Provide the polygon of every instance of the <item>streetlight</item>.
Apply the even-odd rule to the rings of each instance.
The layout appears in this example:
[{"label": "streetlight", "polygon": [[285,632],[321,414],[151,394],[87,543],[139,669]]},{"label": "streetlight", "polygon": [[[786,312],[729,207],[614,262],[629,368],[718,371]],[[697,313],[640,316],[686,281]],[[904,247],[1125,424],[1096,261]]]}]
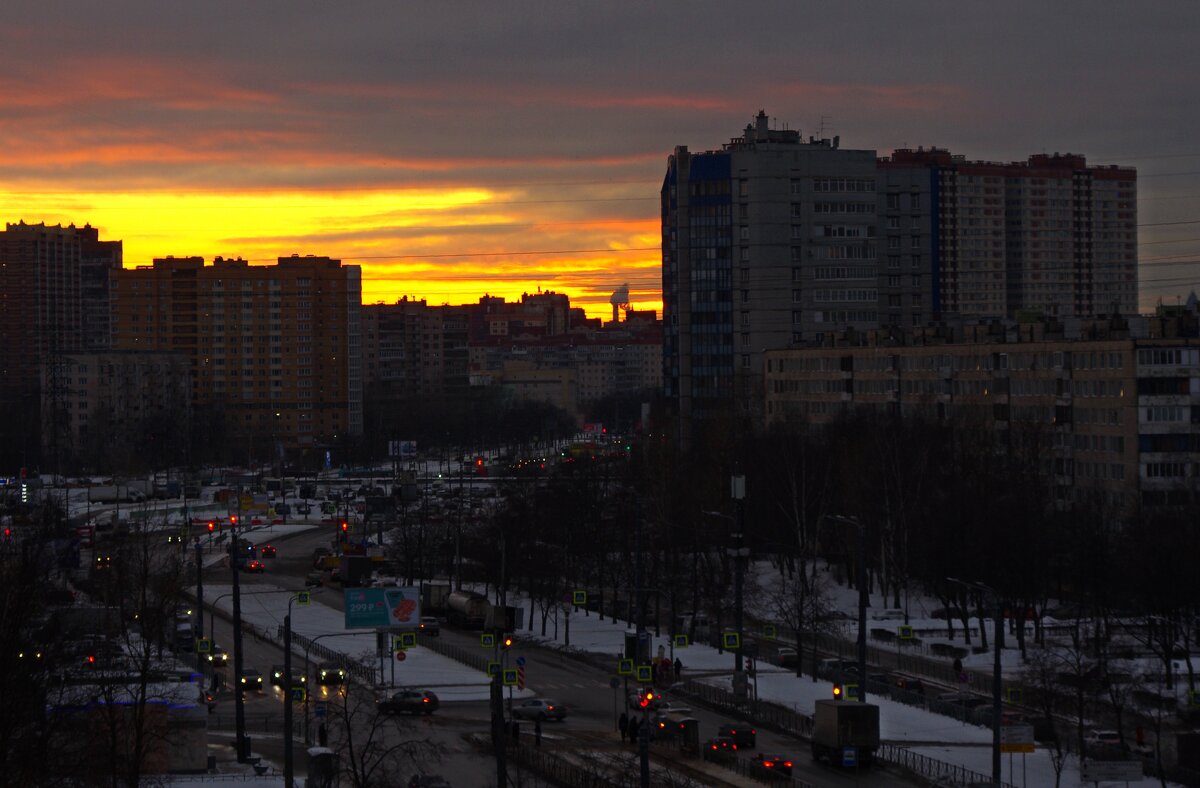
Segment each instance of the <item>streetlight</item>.
[{"label": "streetlight", "polygon": [[[289,596],[287,611],[284,620],[284,657],[283,680],[285,697],[284,702],[284,788],[293,788],[294,768],[292,729],[292,700],[293,684],[291,668],[292,651],[291,644],[291,606],[294,601],[298,601],[301,606],[309,605],[310,592],[302,591]],[[305,695],[306,701],[308,690],[306,669]]]},{"label": "streetlight", "polygon": [[731,546],[726,549],[727,555],[734,561],[735,577],[735,627],[738,637],[738,646],[734,651],[734,668],[735,672],[734,683],[735,696],[742,696],[746,690],[743,675],[742,643],[743,633],[743,569],[745,560],[749,554],[749,548],[744,546],[744,535],[739,526],[739,519],[719,512],[709,511],[701,511],[703,515],[728,521],[738,530],[730,532]]},{"label": "streetlight", "polygon": [[1002,675],[1001,664],[1001,642],[1003,634],[1003,602],[999,593],[982,582],[968,582],[947,576],[946,581],[970,591],[974,591],[991,596],[995,604],[994,626],[993,705],[992,724],[993,732],[992,755],[992,780],[994,785],[1001,786],[1001,717],[1002,711],[1001,688]]},{"label": "streetlight", "polygon": [[852,526],[856,529],[857,543],[857,581],[859,593],[857,656],[859,677],[858,700],[866,702],[866,611],[867,603],[866,586],[865,527],[857,517],[836,515],[826,515],[827,519]]}]

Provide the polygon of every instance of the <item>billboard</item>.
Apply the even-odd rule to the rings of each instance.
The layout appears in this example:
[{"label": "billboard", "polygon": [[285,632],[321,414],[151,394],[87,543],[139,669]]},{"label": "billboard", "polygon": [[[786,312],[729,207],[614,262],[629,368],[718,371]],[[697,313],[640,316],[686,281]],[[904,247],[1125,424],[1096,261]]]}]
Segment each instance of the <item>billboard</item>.
[{"label": "billboard", "polygon": [[420,597],[418,587],[390,587],[386,588],[352,588],[344,590],[345,628],[349,629],[386,627],[395,628],[417,628],[420,618]]}]

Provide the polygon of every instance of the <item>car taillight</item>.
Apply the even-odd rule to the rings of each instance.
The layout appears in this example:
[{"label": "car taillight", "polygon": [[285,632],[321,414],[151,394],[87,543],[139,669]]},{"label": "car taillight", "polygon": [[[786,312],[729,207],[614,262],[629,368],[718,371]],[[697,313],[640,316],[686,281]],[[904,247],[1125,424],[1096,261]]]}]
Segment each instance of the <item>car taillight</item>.
[{"label": "car taillight", "polygon": [[430,701],[431,700],[427,697],[424,697],[422,700],[423,703],[429,703]]},{"label": "car taillight", "polygon": [[548,705],[548,710],[553,711],[555,707],[552,705]]},{"label": "car taillight", "polygon": [[793,763],[790,761],[785,761],[784,763],[785,767],[789,768],[793,768]]},{"label": "car taillight", "polygon": [[770,761],[763,761],[763,766],[766,768],[772,768],[774,765],[774,763]]}]

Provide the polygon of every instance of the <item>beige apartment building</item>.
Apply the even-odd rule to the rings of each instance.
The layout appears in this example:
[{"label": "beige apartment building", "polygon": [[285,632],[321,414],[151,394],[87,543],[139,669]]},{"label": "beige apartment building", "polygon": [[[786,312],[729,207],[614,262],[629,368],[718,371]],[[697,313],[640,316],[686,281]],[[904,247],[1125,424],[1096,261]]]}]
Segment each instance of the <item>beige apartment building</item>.
[{"label": "beige apartment building", "polygon": [[274,266],[250,266],[245,260],[216,258],[209,266],[199,257],[154,259],[153,265],[122,270],[112,286],[113,344],[119,349],[179,352],[188,358],[192,383],[192,401],[198,406],[218,404],[225,410],[228,426],[251,446],[271,446],[271,452],[319,447],[362,432],[361,268],[325,257],[281,257]]},{"label": "beige apartment building", "polygon": [[983,427],[1001,433],[1010,430],[1043,430],[1050,450],[1044,471],[1053,475],[1061,500],[1093,499],[1125,512],[1139,503],[1152,506],[1196,501],[1200,471],[1200,346],[1193,317],[1182,332],[1178,321],[1149,319],[1145,337],[1131,337],[1127,323],[1093,323],[1074,339],[1042,324],[971,326],[952,339],[944,328],[916,331],[900,346],[882,332],[865,336],[860,345],[769,351],[765,367],[765,410],[768,421],[791,419],[813,424],[825,423],[851,408],[862,407]]}]

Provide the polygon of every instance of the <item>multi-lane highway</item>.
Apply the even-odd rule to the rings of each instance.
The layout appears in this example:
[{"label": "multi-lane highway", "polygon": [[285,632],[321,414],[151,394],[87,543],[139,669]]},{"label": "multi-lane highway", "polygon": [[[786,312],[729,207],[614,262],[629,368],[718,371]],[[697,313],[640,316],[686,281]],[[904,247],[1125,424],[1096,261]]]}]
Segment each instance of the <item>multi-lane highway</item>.
[{"label": "multi-lane highway", "polygon": [[[542,728],[544,746],[571,758],[573,752],[634,753],[632,746],[622,744],[616,725],[617,716],[626,709],[624,685],[614,689],[609,685],[617,667],[598,657],[573,657],[517,639],[509,658],[524,657],[527,687],[566,706],[571,710],[565,722],[545,722]],[[489,707],[486,702],[442,703],[437,713],[427,718],[403,718],[402,734],[432,740],[442,754],[441,764],[428,764],[424,768],[444,775],[455,785],[481,785],[495,779],[495,762],[477,751],[465,738],[472,734],[485,737],[489,734]],[[271,642],[243,637],[243,664],[257,668],[266,678],[263,692],[250,694],[245,706],[253,749],[276,763],[282,763],[282,693],[268,684],[271,667],[282,662],[281,650]],[[792,759],[797,777],[817,786],[891,786],[917,783],[881,769],[852,774],[813,764],[807,756],[807,742],[759,728],[755,750]],[[264,574],[240,574],[245,593],[253,593],[258,584],[302,590],[315,547],[327,546],[334,533],[326,526],[271,540],[278,550]],[[721,724],[733,720],[688,702],[686,698],[669,698],[692,707],[703,740],[714,735]],[[232,736],[233,695],[221,695],[212,720]],[[442,626],[442,642],[478,648],[478,633],[458,631]],[[718,769],[698,781],[715,785],[719,777],[731,785],[754,784],[728,770]],[[226,649],[233,648],[231,623],[220,615],[216,617],[215,637]],[[654,760],[668,765],[681,757],[668,744],[654,744]],[[229,569],[215,566],[205,573],[212,584],[229,584]],[[342,598],[335,588],[319,596],[319,603],[341,609]],[[316,701],[343,702],[336,692],[329,694],[314,686],[312,710],[318,709]],[[224,670],[227,685],[233,683],[233,657]],[[532,724],[527,724],[521,742],[533,744]],[[296,743],[297,763],[303,763],[303,742]],[[296,710],[297,725],[303,725],[303,708]],[[311,719],[310,733],[315,740],[316,718]]]}]

